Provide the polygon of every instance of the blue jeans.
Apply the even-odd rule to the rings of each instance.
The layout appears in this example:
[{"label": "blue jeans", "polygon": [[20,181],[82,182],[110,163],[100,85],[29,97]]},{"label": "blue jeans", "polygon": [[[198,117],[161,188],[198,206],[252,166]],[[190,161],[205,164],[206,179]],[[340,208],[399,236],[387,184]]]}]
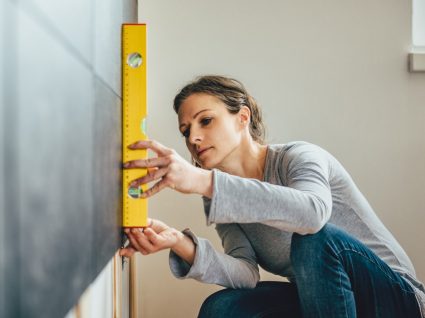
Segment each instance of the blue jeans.
[{"label": "blue jeans", "polygon": [[198,317],[203,318],[212,317],[216,318],[221,317],[231,318],[246,317],[255,318],[290,317],[308,317],[321,318],[345,317],[420,318],[420,313],[417,301],[411,286],[368,248],[359,241],[331,224],[327,224],[318,233],[310,235],[293,234],[291,249],[291,260],[295,275],[296,283],[272,282],[259,282],[254,289],[225,289],[217,292],[208,297],[203,303]]}]

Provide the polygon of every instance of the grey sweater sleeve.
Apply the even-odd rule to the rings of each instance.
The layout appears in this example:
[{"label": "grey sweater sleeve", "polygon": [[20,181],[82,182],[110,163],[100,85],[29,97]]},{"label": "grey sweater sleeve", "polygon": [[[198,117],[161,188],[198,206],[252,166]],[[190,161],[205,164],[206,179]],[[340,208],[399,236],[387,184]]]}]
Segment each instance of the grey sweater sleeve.
[{"label": "grey sweater sleeve", "polygon": [[187,229],[182,232],[192,238],[196,246],[196,252],[194,262],[191,266],[187,263],[171,250],[169,258],[170,268],[174,276],[181,279],[188,278],[192,278],[204,283],[218,284],[225,287],[234,288],[254,288],[259,280],[259,272],[255,253],[250,243],[240,227],[236,224],[216,224],[216,230],[221,238],[225,253],[216,251],[208,240],[196,236],[191,231]]},{"label": "grey sweater sleeve", "polygon": [[217,169],[213,169],[213,195],[211,200],[204,198],[205,211],[208,225],[212,223],[262,223],[289,232],[296,232],[302,234],[314,233],[320,230],[330,218],[332,207],[332,199],[329,182],[330,164],[325,151],[319,147],[311,144],[306,144],[293,148],[287,152],[279,164],[279,176],[287,186],[276,185],[254,179],[243,178],[225,173]]}]

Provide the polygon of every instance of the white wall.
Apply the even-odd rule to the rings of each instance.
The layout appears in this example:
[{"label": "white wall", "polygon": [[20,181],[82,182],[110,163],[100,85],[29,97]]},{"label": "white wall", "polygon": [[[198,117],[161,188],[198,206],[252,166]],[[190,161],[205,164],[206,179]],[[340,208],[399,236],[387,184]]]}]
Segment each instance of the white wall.
[{"label": "white wall", "polygon": [[[279,0],[262,2],[242,0],[227,1],[171,0],[167,1],[141,0],[139,10],[139,21],[148,23],[148,74],[149,136],[173,148],[188,158],[188,154],[177,129],[177,119],[172,109],[172,101],[179,88],[198,75],[208,73],[229,75],[242,81],[263,107],[271,143],[283,143],[293,140],[304,140],[316,143],[330,151],[343,163],[386,225],[400,242],[411,258],[421,279],[425,281],[425,255],[423,251],[425,215],[425,74],[412,74],[407,72],[407,54],[411,44],[411,1],[301,1]],[[180,281],[173,278],[168,267],[168,252],[143,257],[141,272],[143,286],[141,295],[144,317],[195,317],[203,298],[219,287],[205,285],[192,281]],[[198,235],[209,238],[220,247],[213,227],[206,228],[200,197],[186,196],[167,190],[150,200],[150,215],[180,229],[191,227]]]},{"label": "white wall", "polygon": [[[112,259],[105,267],[102,271],[84,292],[81,296],[77,305],[69,311],[65,318],[99,318],[101,317],[110,318],[114,317],[114,305],[113,292],[114,280],[113,282],[114,274],[114,259]],[[123,316],[128,318],[128,315]]]},{"label": "white wall", "polygon": [[121,258],[116,254],[106,265],[95,279],[86,289],[79,299],[77,304],[66,314],[65,318],[130,318],[130,270],[128,260],[122,268]]}]

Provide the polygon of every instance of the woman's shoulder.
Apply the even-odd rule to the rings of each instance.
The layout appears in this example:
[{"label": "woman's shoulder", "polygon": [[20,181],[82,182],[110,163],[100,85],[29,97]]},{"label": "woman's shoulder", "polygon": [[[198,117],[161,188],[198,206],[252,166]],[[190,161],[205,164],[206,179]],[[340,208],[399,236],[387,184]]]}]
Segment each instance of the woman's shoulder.
[{"label": "woman's shoulder", "polygon": [[305,141],[293,141],[283,144],[269,144],[267,158],[268,166],[273,170],[280,169],[289,170],[293,167],[306,164],[313,163],[328,166],[334,161],[334,157],[326,150],[316,144]]},{"label": "woman's shoulder", "polygon": [[292,157],[296,157],[300,155],[313,155],[317,154],[328,153],[323,148],[313,143],[305,141],[291,141],[291,142],[280,144],[268,144],[268,148],[271,154],[277,157],[281,157],[285,156]]}]

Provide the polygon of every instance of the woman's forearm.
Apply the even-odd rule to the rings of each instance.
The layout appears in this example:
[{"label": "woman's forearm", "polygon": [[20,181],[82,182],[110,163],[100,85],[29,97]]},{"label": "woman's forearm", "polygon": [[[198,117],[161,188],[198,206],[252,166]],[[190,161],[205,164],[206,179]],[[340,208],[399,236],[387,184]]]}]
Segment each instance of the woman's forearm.
[{"label": "woman's forearm", "polygon": [[[192,265],[194,261],[196,250],[196,246],[192,239],[188,236],[179,231],[177,232],[178,242],[170,249],[189,264]],[[212,171],[203,169],[198,169],[199,173],[196,177],[194,181],[196,185],[196,193],[200,194],[206,197],[210,198],[212,197],[213,179],[213,175]]]},{"label": "woman's forearm", "polygon": [[192,265],[194,261],[196,250],[196,246],[192,239],[186,235],[181,232],[178,232],[178,242],[171,248],[174,253],[175,253],[189,264]]},{"label": "woman's forearm", "polygon": [[197,189],[197,193],[202,195],[208,198],[212,198],[213,180],[213,173],[211,170],[199,169],[199,174],[196,181]]}]

